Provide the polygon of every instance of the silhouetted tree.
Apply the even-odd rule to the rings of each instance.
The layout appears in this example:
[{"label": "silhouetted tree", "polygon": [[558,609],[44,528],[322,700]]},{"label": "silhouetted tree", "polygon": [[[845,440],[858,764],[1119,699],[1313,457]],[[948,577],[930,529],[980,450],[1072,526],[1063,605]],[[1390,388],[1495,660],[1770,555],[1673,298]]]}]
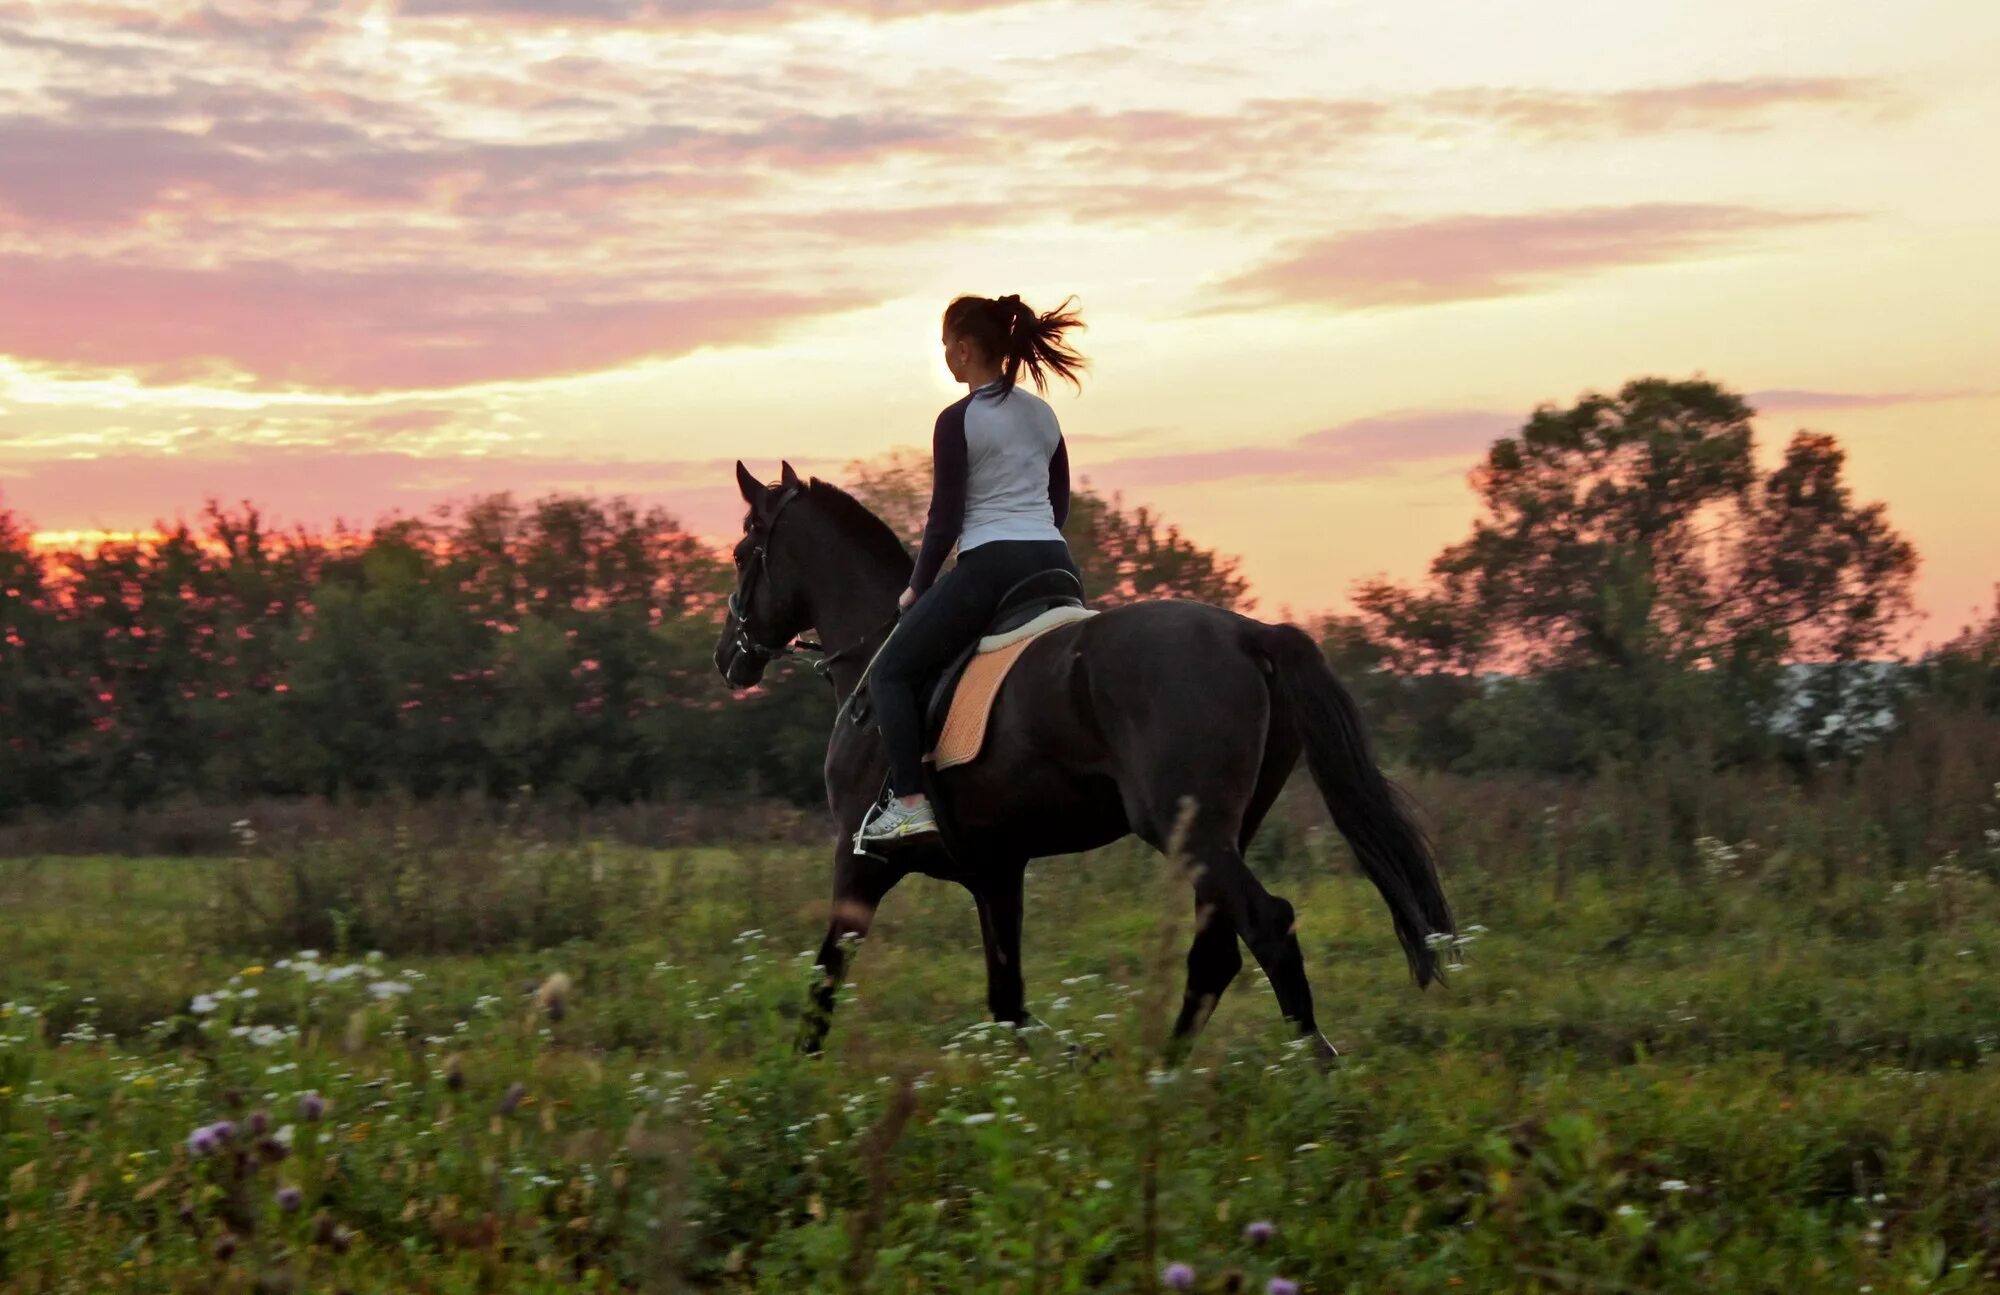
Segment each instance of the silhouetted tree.
[{"label": "silhouetted tree", "polygon": [[[1785,694],[1782,667],[1797,661],[1853,663],[1884,652],[1909,604],[1916,553],[1889,525],[1882,504],[1857,505],[1842,476],[1843,453],[1829,435],[1798,432],[1777,469],[1760,473],[1753,458],[1752,408],[1713,382],[1642,379],[1627,383],[1616,396],[1589,394],[1571,408],[1540,407],[1518,434],[1497,440],[1471,479],[1484,509],[1469,537],[1438,555],[1424,589],[1369,583],[1357,595],[1371,630],[1403,673],[1507,671],[1535,676],[1538,697],[1489,689],[1476,704],[1505,710],[1507,732],[1527,723],[1551,763],[1579,766],[1632,757],[1661,742],[1712,746],[1721,754],[1745,755],[1766,736]],[[1839,709],[1850,675],[1829,670],[1826,695],[1808,699],[1809,708]],[[1550,716],[1569,716],[1567,731],[1549,727]]]}]

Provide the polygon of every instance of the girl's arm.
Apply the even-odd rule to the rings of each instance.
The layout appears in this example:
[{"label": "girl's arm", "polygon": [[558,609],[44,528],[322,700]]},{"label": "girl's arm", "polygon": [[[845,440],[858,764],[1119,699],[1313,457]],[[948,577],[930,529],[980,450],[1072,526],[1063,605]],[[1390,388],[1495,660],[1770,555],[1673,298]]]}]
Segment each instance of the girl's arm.
[{"label": "girl's arm", "polygon": [[1058,443],[1049,463],[1049,496],[1052,508],[1054,524],[1060,530],[1065,526],[1070,506],[1070,472],[1066,444],[1059,434]]},{"label": "girl's arm", "polygon": [[940,414],[933,433],[933,489],[922,544],[909,589],[919,595],[931,586],[962,529],[966,497],[967,451],[964,430],[964,405],[961,401]]}]

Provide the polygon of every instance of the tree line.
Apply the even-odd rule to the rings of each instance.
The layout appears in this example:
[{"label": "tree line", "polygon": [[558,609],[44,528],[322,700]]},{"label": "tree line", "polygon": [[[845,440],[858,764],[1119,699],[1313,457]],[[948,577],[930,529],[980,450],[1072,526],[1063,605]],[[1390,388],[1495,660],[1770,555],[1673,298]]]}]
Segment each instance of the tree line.
[{"label": "tree line", "polygon": [[[666,512],[614,498],[495,496],[362,530],[272,532],[253,505],[219,506],[147,540],[40,551],[26,521],[0,507],[0,813],[200,797],[534,794],[588,802],[753,795],[816,803],[828,708],[824,685],[804,671],[778,669],[758,692],[732,699],[710,663],[730,566]],[[1391,760],[1434,769],[1590,773],[1665,758],[1715,766],[1835,758],[1894,718],[1914,690],[1990,716],[2000,695],[2000,613],[1919,664],[1886,668],[1907,614],[1917,555],[1879,506],[1854,500],[1833,438],[1801,431],[1772,468],[1758,467],[1748,404],[1713,382],[1643,379],[1563,408],[1545,406],[1492,447],[1472,475],[1481,508],[1468,537],[1440,553],[1420,585],[1364,584],[1354,613],[1322,622],[1327,654],[1362,699]],[[1190,540],[1150,510],[1084,488],[1065,528],[1097,606],[1165,596],[1249,609],[1238,562]],[[929,463],[905,452],[850,467],[845,484],[910,541],[921,531]]]},{"label": "tree line", "polygon": [[[710,663],[732,568],[667,512],[612,499],[556,495],[525,503],[501,493],[426,517],[389,519],[364,532],[272,532],[253,504],[232,510],[211,501],[196,524],[179,523],[143,540],[39,551],[27,521],[0,507],[0,814],[104,803],[130,808],[176,795],[233,800],[266,796],[533,794],[588,802],[748,795],[816,802],[829,708],[824,683],[782,665],[756,693],[732,699]],[[1145,510],[1081,491],[1069,529],[1100,604],[1163,594],[1237,603],[1246,589],[1235,563],[1196,546]],[[856,489],[904,528],[896,493],[909,484],[857,464]]]}]

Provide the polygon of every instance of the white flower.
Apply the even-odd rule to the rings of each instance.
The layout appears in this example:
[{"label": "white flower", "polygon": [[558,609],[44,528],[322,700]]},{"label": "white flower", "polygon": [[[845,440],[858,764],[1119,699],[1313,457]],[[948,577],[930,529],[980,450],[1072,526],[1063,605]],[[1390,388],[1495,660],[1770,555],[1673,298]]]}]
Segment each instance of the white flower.
[{"label": "white flower", "polygon": [[394,996],[410,992],[411,986],[405,982],[393,980],[380,980],[369,983],[369,993],[379,1000],[385,1000]]},{"label": "white flower", "polygon": [[1094,1186],[1099,1190],[1109,1190],[1113,1187],[1113,1183],[1107,1179],[1101,1178],[1096,1180]]},{"label": "white flower", "polygon": [[1686,1192],[1690,1187],[1685,1181],[1677,1179],[1667,1179],[1658,1184],[1661,1191],[1671,1193]]},{"label": "white flower", "polygon": [[1305,1142],[1295,1147],[1295,1152],[1302,1153],[1316,1151],[1320,1145],[1316,1142]]},{"label": "white flower", "polygon": [[966,1116],[963,1122],[969,1126],[985,1124],[995,1119],[997,1115],[993,1112],[983,1112]]},{"label": "white flower", "polygon": [[217,996],[209,994],[196,994],[191,1001],[190,1010],[195,1014],[205,1014],[215,1011],[220,1002]]}]

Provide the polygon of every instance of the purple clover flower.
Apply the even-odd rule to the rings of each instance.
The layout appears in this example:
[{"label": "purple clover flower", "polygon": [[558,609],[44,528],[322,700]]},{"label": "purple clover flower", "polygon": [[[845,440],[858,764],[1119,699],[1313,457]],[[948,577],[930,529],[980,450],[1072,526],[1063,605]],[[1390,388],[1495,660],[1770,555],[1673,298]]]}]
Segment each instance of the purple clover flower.
[{"label": "purple clover flower", "polygon": [[1243,1231],[1243,1236],[1252,1243],[1259,1246],[1267,1244],[1275,1237],[1275,1225],[1267,1220],[1255,1220],[1246,1224]]},{"label": "purple clover flower", "polygon": [[1266,1295],[1298,1295],[1299,1287],[1298,1282],[1282,1277],[1275,1276],[1269,1279],[1266,1288]]},{"label": "purple clover flower", "polygon": [[1169,1289],[1177,1291],[1188,1291],[1194,1289],[1195,1273],[1191,1266],[1182,1262],[1167,1264],[1162,1274],[1162,1280]]},{"label": "purple clover flower", "polygon": [[309,1092],[300,1096],[299,1103],[299,1112],[301,1117],[309,1121],[317,1121],[325,1115],[330,1105],[327,1100],[316,1092]]},{"label": "purple clover flower", "polygon": [[295,1186],[286,1186],[279,1189],[275,1195],[276,1202],[281,1209],[287,1212],[297,1211],[302,1205],[303,1197],[301,1189]]},{"label": "purple clover flower", "polygon": [[237,1126],[233,1121],[225,1119],[217,1122],[210,1126],[210,1130],[219,1142],[225,1143],[231,1141],[237,1132]]},{"label": "purple clover flower", "polygon": [[218,1149],[221,1143],[212,1126],[203,1126],[192,1131],[187,1139],[187,1145],[191,1153],[198,1157],[206,1157]]}]

